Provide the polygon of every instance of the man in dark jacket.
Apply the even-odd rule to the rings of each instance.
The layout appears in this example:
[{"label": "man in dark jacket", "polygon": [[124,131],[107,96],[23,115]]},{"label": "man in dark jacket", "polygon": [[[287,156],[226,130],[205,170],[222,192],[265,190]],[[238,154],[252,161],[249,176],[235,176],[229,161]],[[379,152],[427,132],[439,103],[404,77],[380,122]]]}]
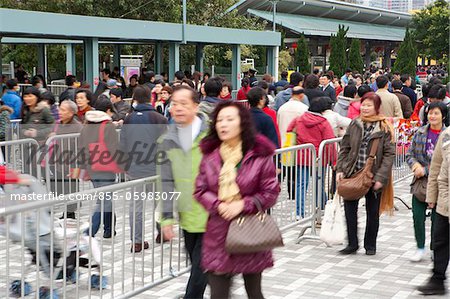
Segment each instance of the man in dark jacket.
[{"label": "man in dark jacket", "polygon": [[122,96],[123,98],[123,92],[121,88],[114,88],[116,89],[111,89],[110,94],[110,99],[113,104],[113,113],[112,118],[113,122],[123,122],[127,115],[130,111],[130,105],[124,101],[123,102]]},{"label": "man in dark jacket", "polygon": [[[137,104],[132,113],[128,114],[124,121],[120,136],[120,148],[128,157],[125,170],[130,180],[148,177],[156,175],[156,163],[158,159],[157,152],[157,140],[166,131],[167,121],[162,115],[158,113],[150,103],[151,97],[151,90],[146,86],[138,86],[134,89],[133,100]],[[129,214],[130,222],[131,239],[133,244],[131,248],[131,252],[139,252],[150,247],[148,243],[142,240],[143,213],[144,207],[143,201],[147,198],[140,198],[140,200],[132,200],[130,203],[130,210]],[[136,194],[141,194],[141,192],[148,192],[152,188],[143,186],[132,190]]]},{"label": "man in dark jacket", "polygon": [[264,113],[262,109],[265,105],[266,99],[266,93],[262,88],[258,87],[253,87],[247,94],[248,102],[251,108],[251,113],[257,132],[258,132],[264,135],[278,148],[280,147],[280,143],[278,137],[275,126],[271,117]]},{"label": "man in dark jacket", "polygon": [[65,79],[65,84],[68,86],[67,89],[62,92],[59,97],[59,103],[63,102],[63,101],[68,99],[74,101],[75,101],[74,97],[77,83],[78,83],[76,77],[73,75],[67,75]]},{"label": "man in dark jacket", "polygon": [[336,93],[335,89],[332,85],[331,76],[328,74],[324,74],[320,79],[321,87],[321,91],[323,91],[325,95],[326,96],[330,97],[334,104],[335,102],[336,104]]},{"label": "man in dark jacket", "polygon": [[403,84],[402,92],[407,96],[408,96],[411,102],[412,107],[415,107],[417,100],[417,96],[413,89],[410,87],[412,83],[410,75],[406,74],[404,74],[401,76],[401,80]]},{"label": "man in dark jacket", "polygon": [[403,116],[405,119],[409,119],[412,115],[413,109],[411,105],[411,101],[409,97],[405,95],[402,91],[402,82],[399,80],[393,80],[392,83],[393,92],[399,99],[401,105],[402,113],[403,111]]}]

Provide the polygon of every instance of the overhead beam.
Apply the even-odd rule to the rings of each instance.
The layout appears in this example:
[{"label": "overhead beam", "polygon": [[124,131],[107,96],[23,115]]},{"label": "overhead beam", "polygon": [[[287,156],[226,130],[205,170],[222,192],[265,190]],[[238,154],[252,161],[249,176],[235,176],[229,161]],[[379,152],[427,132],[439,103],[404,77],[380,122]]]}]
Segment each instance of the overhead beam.
[{"label": "overhead beam", "polygon": [[350,20],[354,18],[355,17],[360,14],[360,10],[357,10],[357,11],[349,16],[349,17],[343,19],[346,20]]},{"label": "overhead beam", "polygon": [[380,14],[374,18],[370,19],[372,20],[367,21],[367,23],[372,23],[377,20],[381,18],[383,16],[380,12]]},{"label": "overhead beam", "polygon": [[332,8],[323,13],[318,15],[318,17],[323,17],[328,15],[334,11],[336,9],[334,5]]}]

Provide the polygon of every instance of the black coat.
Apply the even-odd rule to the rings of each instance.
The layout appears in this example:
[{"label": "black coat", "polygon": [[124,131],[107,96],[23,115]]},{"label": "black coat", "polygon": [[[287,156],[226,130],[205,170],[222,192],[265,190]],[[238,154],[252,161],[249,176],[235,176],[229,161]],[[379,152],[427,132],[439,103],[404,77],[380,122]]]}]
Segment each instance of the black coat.
[{"label": "black coat", "polygon": [[265,136],[278,148],[280,147],[280,143],[278,139],[278,137],[275,126],[271,117],[264,113],[261,109],[257,108],[253,108],[251,109],[251,113],[257,132],[258,132]]}]

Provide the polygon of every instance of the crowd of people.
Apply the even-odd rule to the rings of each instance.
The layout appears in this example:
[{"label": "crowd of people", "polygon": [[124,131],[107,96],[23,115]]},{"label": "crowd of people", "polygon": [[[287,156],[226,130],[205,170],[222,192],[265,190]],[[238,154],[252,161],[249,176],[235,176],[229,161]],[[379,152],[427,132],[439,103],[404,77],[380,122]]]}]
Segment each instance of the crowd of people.
[{"label": "crowd of people", "polygon": [[[130,180],[160,175],[162,192],[181,191],[176,209],[171,201],[164,201],[160,207],[158,243],[169,241],[175,236],[174,223],[178,220],[183,232],[185,244],[192,266],[184,298],[202,298],[208,283],[211,289],[211,298],[229,297],[232,276],[242,273],[249,298],[263,298],[261,283],[262,272],[273,265],[271,250],[240,254],[228,254],[225,245],[228,229],[232,220],[241,215],[255,214],[275,206],[280,190],[279,172],[287,173],[286,181],[290,198],[296,201],[296,214],[299,219],[305,216],[306,191],[313,161],[304,153],[297,158],[297,174],[293,176],[291,166],[275,165],[273,157],[276,148],[312,143],[317,152],[322,141],[342,136],[340,152],[331,152],[337,158],[333,170],[338,184],[363,170],[369,157],[375,156],[373,184],[365,196],[367,217],[364,247],[367,255],[376,255],[380,214],[393,210],[393,187],[391,174],[396,152],[393,124],[397,119],[408,119],[422,124],[408,150],[407,160],[416,180],[428,177],[428,190],[424,199],[413,196],[413,216],[417,250],[411,261],[419,261],[424,258],[426,209],[431,208],[433,212],[432,245],[434,261],[433,277],[418,290],[425,294],[445,293],[444,279],[449,259],[449,175],[450,131],[446,130],[450,117],[450,100],[448,91],[437,74],[424,84],[419,99],[414,89],[415,79],[409,75],[375,71],[368,76],[355,73],[349,68],[340,79],[332,71],[307,74],[282,72],[277,83],[268,73],[258,81],[254,69],[243,79],[235,101],[231,98],[232,86],[224,78],[178,71],[170,84],[165,76],[144,70],[141,76],[131,76],[128,87],[116,70],[103,69],[101,73],[102,79],[94,93],[71,75],[66,77],[67,88],[56,101],[54,95],[46,89],[43,79],[36,79],[19,97],[17,80],[6,80],[6,89],[3,94],[0,118],[4,127],[10,119],[22,119],[21,137],[36,139],[41,145],[53,134],[80,133],[78,147],[85,157],[93,156],[92,145],[100,145],[113,157],[104,165],[98,165],[87,159],[80,164],[80,170],[61,175],[65,192],[76,192],[76,186],[72,185],[74,179],[90,180],[95,188],[114,184],[117,173],[125,171]],[[98,204],[85,235],[96,236],[103,218],[103,239],[115,236],[115,216],[111,201],[105,200]],[[131,253],[150,248],[142,233],[143,201],[131,201],[129,214]],[[344,199],[348,244],[340,253],[353,255],[359,248],[357,215],[359,200]],[[167,153],[167,163],[142,161],[142,157],[152,157],[152,144]],[[69,205],[63,217],[75,218],[78,205]],[[327,196],[321,189],[323,196],[322,209]],[[121,128],[120,137],[115,131]],[[288,136],[294,132],[294,140]]]}]

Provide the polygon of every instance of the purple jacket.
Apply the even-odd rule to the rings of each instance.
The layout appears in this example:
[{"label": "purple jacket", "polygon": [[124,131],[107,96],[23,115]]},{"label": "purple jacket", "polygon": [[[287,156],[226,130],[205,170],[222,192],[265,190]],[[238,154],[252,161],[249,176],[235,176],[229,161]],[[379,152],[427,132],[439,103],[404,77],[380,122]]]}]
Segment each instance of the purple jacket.
[{"label": "purple jacket", "polygon": [[[225,220],[218,214],[217,209],[221,202],[218,198],[218,180],[222,162],[219,151],[220,143],[204,140],[200,146],[204,155],[200,165],[200,169],[196,181],[195,197],[205,208],[210,213],[203,239],[202,256],[202,266],[204,270],[225,273],[260,273],[265,269],[273,266],[272,253],[267,251],[257,253],[229,255],[225,250],[225,242],[230,222]],[[272,142],[262,135],[257,135],[254,147],[245,154],[238,172],[237,181],[245,204],[243,214],[256,214],[258,211],[252,199],[258,199],[265,211],[276,203],[280,189],[277,178],[273,155],[275,148]]]}]

